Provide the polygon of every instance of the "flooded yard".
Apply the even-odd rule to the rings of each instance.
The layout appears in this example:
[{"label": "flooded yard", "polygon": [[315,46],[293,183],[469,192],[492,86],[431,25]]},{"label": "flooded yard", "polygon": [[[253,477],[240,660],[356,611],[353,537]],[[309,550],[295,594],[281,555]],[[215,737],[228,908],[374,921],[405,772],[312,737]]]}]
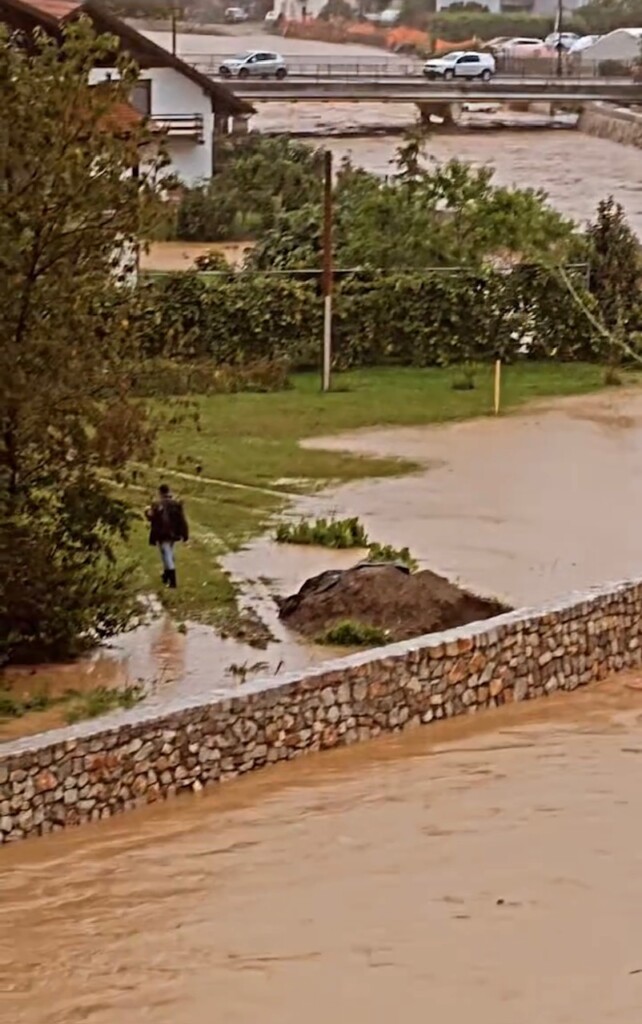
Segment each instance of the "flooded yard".
[{"label": "flooded yard", "polygon": [[[315,446],[409,459],[423,468],[406,476],[364,480],[297,499],[288,511],[289,517],[359,516],[371,539],[397,547],[409,546],[420,567],[430,569],[479,594],[497,598],[513,607],[535,605],[602,582],[642,575],[642,532],[638,526],[642,497],[642,392],[613,390],[592,396],[547,402],[499,419],[479,419],[442,426],[370,430],[308,442]],[[177,695],[209,697],[238,689],[244,682],[317,663],[343,652],[310,643],[286,628],[279,619],[275,598],[295,592],[307,578],[330,568],[346,568],[356,563],[364,553],[276,544],[268,534],[225,558],[224,565],[241,587],[241,601],[259,615],[274,636],[265,651],[216,634],[210,627],[189,623],[182,629],[164,617],[121,638],[86,665],[43,670],[47,680],[58,671],[82,687],[98,677],[122,685],[143,680],[149,689],[148,701],[158,706]],[[0,726],[0,740],[25,729],[35,731],[54,723],[48,718],[33,717]]]}]

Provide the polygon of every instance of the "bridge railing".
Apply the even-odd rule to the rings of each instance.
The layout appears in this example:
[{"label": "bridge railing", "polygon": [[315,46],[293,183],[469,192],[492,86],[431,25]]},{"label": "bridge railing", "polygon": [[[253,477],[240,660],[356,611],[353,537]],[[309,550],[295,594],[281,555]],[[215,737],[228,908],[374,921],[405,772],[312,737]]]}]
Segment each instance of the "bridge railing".
[{"label": "bridge railing", "polygon": [[[422,74],[424,60],[417,57],[386,55],[332,56],[295,54],[284,56],[289,76],[319,80],[352,78],[374,80],[393,78],[416,78]],[[563,78],[630,78],[633,68],[632,63],[616,61],[589,61],[566,58],[558,70],[557,57],[521,58],[497,57],[497,74],[521,79],[558,77],[559,69]],[[212,77],[218,77],[221,63],[231,55],[230,53],[186,54],[184,59],[202,72]]]}]

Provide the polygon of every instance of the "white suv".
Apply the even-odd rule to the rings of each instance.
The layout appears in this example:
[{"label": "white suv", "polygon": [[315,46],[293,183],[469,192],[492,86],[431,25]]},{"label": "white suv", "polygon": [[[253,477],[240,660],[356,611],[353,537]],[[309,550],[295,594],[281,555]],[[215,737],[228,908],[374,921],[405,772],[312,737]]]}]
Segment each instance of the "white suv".
[{"label": "white suv", "polygon": [[424,64],[423,73],[429,79],[442,78],[446,80],[456,78],[480,78],[488,82],[495,73],[495,60],[492,54],[469,51],[454,51],[441,58],[430,59]]}]

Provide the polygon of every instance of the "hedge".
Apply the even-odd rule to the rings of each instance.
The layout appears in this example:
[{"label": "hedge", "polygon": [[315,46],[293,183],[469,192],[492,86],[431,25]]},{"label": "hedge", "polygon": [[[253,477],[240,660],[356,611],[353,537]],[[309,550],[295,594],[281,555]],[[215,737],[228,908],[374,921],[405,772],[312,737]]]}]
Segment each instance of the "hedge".
[{"label": "hedge", "polygon": [[[506,274],[498,271],[419,274],[415,273],[350,275],[338,281],[335,289],[333,335],[335,366],[341,368],[387,364],[427,366],[444,366],[471,360],[513,359],[524,353],[530,357],[592,360],[604,358],[604,343],[557,275],[542,269],[521,267]],[[318,365],[322,324],[322,305],[316,277],[305,280],[287,276],[251,274],[201,276],[190,272],[161,277],[140,287],[140,313],[146,353],[149,357],[191,360],[211,357],[216,363],[237,366],[264,360],[284,362],[297,370]],[[592,304],[591,296],[582,291],[584,302]]]}]

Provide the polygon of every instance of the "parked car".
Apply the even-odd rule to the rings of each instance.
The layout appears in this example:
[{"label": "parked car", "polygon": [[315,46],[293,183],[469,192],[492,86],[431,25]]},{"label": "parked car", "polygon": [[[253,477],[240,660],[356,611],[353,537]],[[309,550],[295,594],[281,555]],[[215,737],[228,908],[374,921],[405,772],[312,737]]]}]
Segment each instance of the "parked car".
[{"label": "parked car", "polygon": [[446,80],[456,78],[480,78],[488,82],[495,72],[495,60],[492,54],[472,51],[454,51],[442,58],[433,58],[426,61],[423,68],[423,74],[430,79],[442,78]]},{"label": "parked car", "polygon": [[543,39],[532,37],[513,37],[505,42],[496,52],[502,56],[515,57],[521,58],[546,55],[549,51]]},{"label": "parked car", "polygon": [[493,52],[499,51],[512,37],[502,36],[497,36],[483,43],[483,50],[487,50]]},{"label": "parked car", "polygon": [[571,47],[569,52],[572,54],[577,54],[590,47],[601,38],[599,35],[592,34],[579,37]]},{"label": "parked car", "polygon": [[233,24],[246,22],[250,17],[243,7],[236,7],[232,6],[225,9],[224,16],[225,23],[231,23]]},{"label": "parked car", "polygon": [[236,77],[243,79],[252,76],[267,78],[272,77],[279,79],[285,78],[287,74],[287,68],[282,56],[273,52],[255,50],[239,54],[222,62],[219,68],[219,74],[224,78]]},{"label": "parked car", "polygon": [[566,51],[570,51],[575,43],[578,41],[579,37],[576,33],[568,32],[553,32],[546,37],[544,41],[546,46],[555,49],[559,46]]}]

